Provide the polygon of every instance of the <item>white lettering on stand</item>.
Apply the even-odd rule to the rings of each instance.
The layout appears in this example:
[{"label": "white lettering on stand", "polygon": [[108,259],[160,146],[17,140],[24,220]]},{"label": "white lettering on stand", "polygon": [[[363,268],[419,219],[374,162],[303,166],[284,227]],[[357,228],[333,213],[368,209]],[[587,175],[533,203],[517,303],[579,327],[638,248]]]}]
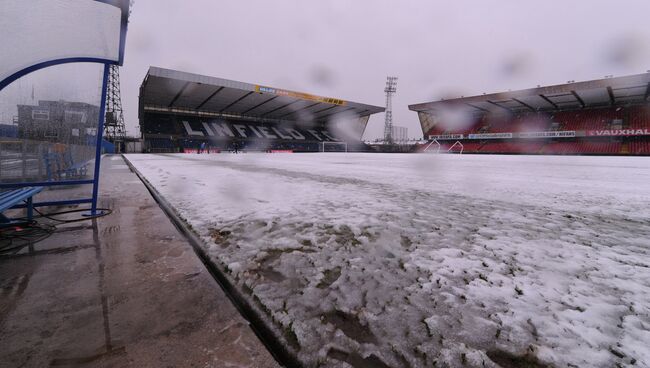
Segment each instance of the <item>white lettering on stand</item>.
[{"label": "white lettering on stand", "polygon": [[309,129],[309,130],[306,131],[308,132],[313,136],[320,141],[324,140],[318,135],[318,133],[314,130]]},{"label": "white lettering on stand", "polygon": [[204,136],[203,132],[193,130],[190,125],[187,121],[182,121],[184,128],[185,126],[186,131],[189,136]]},{"label": "white lettering on stand", "polygon": [[255,135],[259,138],[263,138],[263,137],[260,132],[259,132],[255,126],[249,125],[248,128],[252,130]]},{"label": "white lettering on stand", "polygon": [[329,138],[329,140],[333,141],[337,141],[337,139],[329,135],[327,131],[321,131],[321,135],[322,134],[328,138]]},{"label": "white lettering on stand", "polygon": [[223,123],[219,124],[215,123],[212,123],[212,127],[215,132],[221,137],[225,136],[234,137],[234,133],[232,131],[228,126],[227,123]]},{"label": "white lettering on stand", "polygon": [[303,140],[306,138],[300,132],[295,129],[286,129],[290,135],[292,135],[293,138],[299,140]]},{"label": "white lettering on stand", "polygon": [[214,134],[206,122],[202,122],[202,124],[204,128],[208,135],[209,136],[214,136]]},{"label": "white lettering on stand", "polygon": [[246,129],[246,125],[237,124],[233,124],[233,127],[236,129],[240,136],[247,138]]},{"label": "white lettering on stand", "polygon": [[282,139],[294,139],[290,136],[288,136],[281,133],[278,128],[272,127],[271,129]]},{"label": "white lettering on stand", "polygon": [[258,127],[258,128],[263,135],[267,138],[272,139],[277,139],[277,136],[276,136],[269,132],[267,127],[263,126]]}]

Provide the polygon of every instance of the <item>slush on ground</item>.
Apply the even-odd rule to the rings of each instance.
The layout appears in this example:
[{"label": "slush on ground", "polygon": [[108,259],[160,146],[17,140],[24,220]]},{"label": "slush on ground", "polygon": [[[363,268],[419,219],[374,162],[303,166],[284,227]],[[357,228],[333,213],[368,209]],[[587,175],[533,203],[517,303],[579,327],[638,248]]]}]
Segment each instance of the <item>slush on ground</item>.
[{"label": "slush on ground", "polygon": [[326,154],[205,154],[127,155],[128,159],[204,241],[212,261],[235,281],[238,288],[252,300],[305,364],[324,367],[497,367],[583,367],[650,366],[650,161],[643,157],[620,157],[357,154],[334,153]]}]

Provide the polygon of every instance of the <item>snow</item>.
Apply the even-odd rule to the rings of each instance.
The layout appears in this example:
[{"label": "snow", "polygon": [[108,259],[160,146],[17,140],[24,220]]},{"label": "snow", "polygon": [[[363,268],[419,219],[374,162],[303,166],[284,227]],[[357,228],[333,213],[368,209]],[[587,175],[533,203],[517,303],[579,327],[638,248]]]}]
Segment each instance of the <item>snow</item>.
[{"label": "snow", "polygon": [[512,359],[529,362],[530,366],[579,367],[650,366],[650,159],[642,157],[608,157],[318,153],[312,154],[127,155],[133,164],[205,241],[210,255],[262,309],[308,366],[337,367],[413,367],[436,366],[491,367]]}]

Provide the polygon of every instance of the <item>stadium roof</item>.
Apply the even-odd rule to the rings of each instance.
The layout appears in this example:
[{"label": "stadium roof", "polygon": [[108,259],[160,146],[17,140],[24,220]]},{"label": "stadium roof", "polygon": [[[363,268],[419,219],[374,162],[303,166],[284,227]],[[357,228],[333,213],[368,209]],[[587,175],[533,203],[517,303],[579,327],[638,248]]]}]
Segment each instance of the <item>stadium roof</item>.
[{"label": "stadium roof", "polygon": [[150,68],[140,88],[140,97],[141,109],[152,111],[186,113],[214,113],[224,115],[242,116],[276,120],[325,121],[339,114],[351,114],[359,116],[365,116],[384,111],[383,107],[367,105],[334,98],[325,97],[260,85],[246,83],[155,67]]},{"label": "stadium roof", "polygon": [[643,103],[648,101],[650,93],[650,73],[580,82],[571,82],[564,84],[507,92],[487,94],[409,105],[410,110],[420,112],[434,112],[451,104],[456,106],[461,105],[468,108],[470,112],[479,113],[491,112],[500,110],[513,112],[534,111],[546,111],[576,109],[588,107],[601,107]]}]

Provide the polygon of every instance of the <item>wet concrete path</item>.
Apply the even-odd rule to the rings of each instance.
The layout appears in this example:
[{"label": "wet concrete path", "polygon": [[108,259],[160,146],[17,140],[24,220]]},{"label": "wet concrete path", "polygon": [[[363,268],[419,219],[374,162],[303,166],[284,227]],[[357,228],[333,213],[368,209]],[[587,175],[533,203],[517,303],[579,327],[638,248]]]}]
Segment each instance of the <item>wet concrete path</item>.
[{"label": "wet concrete path", "polygon": [[[60,225],[51,237],[11,254],[0,254],[0,367],[127,367],[278,367],[278,365],[229,300],[196,255],[191,246],[175,228],[134,173],[130,171],[120,156],[105,156],[102,162],[101,206],[112,208],[113,214],[96,220]],[[69,188],[46,192],[43,197],[80,195],[88,188]]]}]

